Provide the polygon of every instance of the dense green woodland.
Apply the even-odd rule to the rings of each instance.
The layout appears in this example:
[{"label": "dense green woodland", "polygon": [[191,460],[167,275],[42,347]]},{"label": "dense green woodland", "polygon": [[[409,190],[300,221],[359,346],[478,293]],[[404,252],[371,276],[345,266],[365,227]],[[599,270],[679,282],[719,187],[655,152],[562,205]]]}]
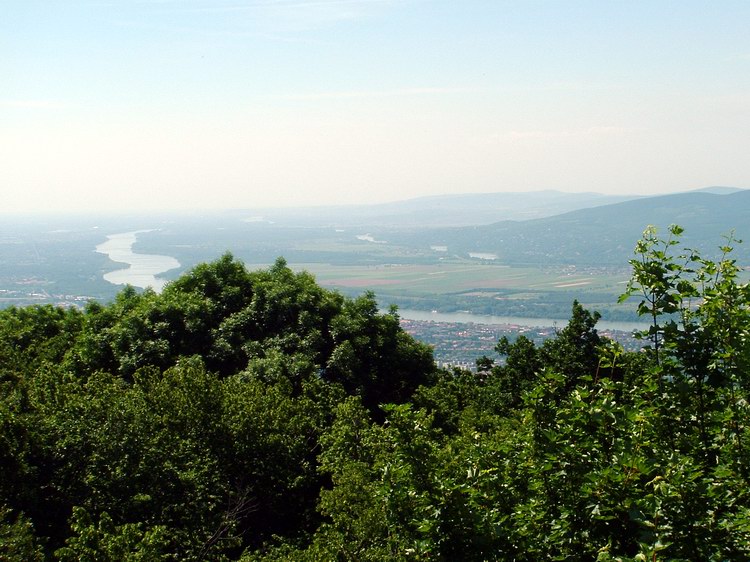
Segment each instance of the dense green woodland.
[{"label": "dense green woodland", "polygon": [[294,274],[281,259],[268,270],[250,272],[230,255],[193,269],[158,294],[125,288],[110,305],[91,303],[84,311],[43,306],[0,310],[0,560],[245,560],[746,560],[750,558],[750,336],[750,289],[743,283],[728,240],[722,258],[713,262],[681,247],[679,227],[672,227],[663,239],[650,227],[636,246],[632,278],[625,295],[652,324],[643,335],[644,352],[630,353],[596,333],[598,315],[573,302],[570,324],[539,347],[525,337],[497,342],[497,357],[478,359],[479,373],[436,370],[430,349],[402,332],[396,310],[382,315],[370,293],[353,300],[319,287],[308,273]]}]

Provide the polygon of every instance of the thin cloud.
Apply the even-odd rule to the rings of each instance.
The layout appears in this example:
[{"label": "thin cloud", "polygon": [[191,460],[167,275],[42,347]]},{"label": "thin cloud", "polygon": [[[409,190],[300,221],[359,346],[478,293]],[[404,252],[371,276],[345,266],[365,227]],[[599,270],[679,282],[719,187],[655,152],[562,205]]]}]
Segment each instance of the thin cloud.
[{"label": "thin cloud", "polygon": [[370,16],[377,11],[404,2],[404,0],[256,0],[237,3],[224,3],[200,1],[190,5],[178,4],[169,0],[147,0],[146,4],[162,7],[171,11],[186,12],[198,12],[208,14],[237,14],[246,13],[253,16],[256,24],[261,23],[275,27],[290,28],[312,28],[347,20],[352,20]]},{"label": "thin cloud", "polygon": [[494,141],[519,140],[544,140],[587,137],[588,136],[615,136],[631,134],[641,130],[637,128],[614,126],[593,126],[583,129],[550,131],[538,130],[517,131],[517,130],[494,134],[490,135],[490,139]]},{"label": "thin cloud", "polygon": [[15,109],[60,109],[65,105],[55,100],[33,99],[0,99],[0,107]]},{"label": "thin cloud", "polygon": [[191,29],[191,25],[180,25],[180,19],[198,17],[212,21],[212,35],[250,36],[282,41],[303,33],[370,18],[409,2],[426,1],[422,0],[233,0],[135,0],[136,12],[120,18],[116,23],[129,27],[140,27],[194,33],[205,36],[207,25]]},{"label": "thin cloud", "polygon": [[[389,7],[394,4],[393,0],[275,0],[277,1],[252,2],[241,5],[226,7],[231,11],[249,11],[257,18],[262,27],[278,32],[291,31],[305,31],[329,26],[348,21],[353,21],[369,17],[378,11]],[[216,7],[208,7],[207,10],[216,10]]]},{"label": "thin cloud", "polygon": [[448,87],[424,87],[420,88],[406,88],[387,90],[340,91],[311,93],[303,94],[293,94],[281,96],[281,99],[294,101],[301,100],[312,100],[374,98],[433,95],[474,93],[480,90],[476,88]]},{"label": "thin cloud", "polygon": [[[362,6],[385,5],[393,4],[395,0],[264,0],[253,1],[240,4],[233,4],[217,5],[213,2],[206,6],[193,8],[194,11],[232,11],[251,10],[261,8],[290,8],[294,9],[305,8],[335,7],[346,6]],[[164,3],[166,0],[158,0]]]}]

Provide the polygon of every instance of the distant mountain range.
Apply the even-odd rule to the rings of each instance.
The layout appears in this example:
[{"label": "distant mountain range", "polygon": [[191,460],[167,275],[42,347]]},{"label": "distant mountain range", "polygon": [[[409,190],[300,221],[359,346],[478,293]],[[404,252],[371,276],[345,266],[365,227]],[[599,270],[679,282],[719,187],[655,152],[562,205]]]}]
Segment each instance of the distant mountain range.
[{"label": "distant mountain range", "polygon": [[[631,258],[635,243],[648,225],[656,225],[663,233],[673,222],[686,228],[683,244],[712,254],[723,241],[722,236],[734,230],[735,237],[750,241],[750,191],[734,188],[706,188],[701,190],[653,197],[644,197],[616,203],[577,210],[543,218],[522,221],[506,220],[487,225],[423,230],[412,232],[394,232],[378,234],[395,243],[419,247],[435,245],[446,246],[450,254],[484,253],[497,255],[498,260],[512,264],[564,264],[601,265],[624,264]],[[750,256],[750,247],[737,246],[737,256]]]},{"label": "distant mountain range", "polygon": [[720,195],[725,195],[735,193],[741,191],[745,191],[741,188],[722,186],[710,186],[708,187],[702,188],[691,191],[694,192],[702,192],[715,194]]},{"label": "distant mountain range", "polygon": [[[636,242],[648,225],[653,224],[663,232],[672,223],[685,227],[684,244],[711,253],[723,243],[722,236],[734,230],[736,237],[748,240],[749,244],[737,246],[737,256],[750,257],[750,190],[733,187],[714,186],[675,194],[655,196],[614,196],[595,193],[566,193],[553,190],[521,193],[493,193],[434,196],[376,205],[235,210],[210,216],[203,227],[190,223],[189,232],[174,227],[174,243],[188,246],[180,260],[188,263],[198,247],[205,247],[206,253],[236,247],[242,256],[241,242],[248,235],[238,225],[253,226],[252,246],[256,252],[265,247],[268,251],[253,258],[264,259],[271,254],[288,256],[291,260],[306,261],[357,259],[354,255],[385,249],[372,247],[350,247],[346,258],[338,249],[335,256],[321,253],[324,245],[307,244],[303,253],[296,252],[298,239],[313,240],[329,237],[328,232],[341,232],[339,245],[352,238],[352,233],[372,235],[374,239],[387,241],[391,247],[398,246],[410,249],[410,255],[429,253],[431,247],[446,247],[447,251],[435,255],[435,259],[445,256],[467,257],[473,253],[496,255],[499,262],[515,265],[576,264],[585,265],[626,266]],[[221,230],[207,226],[217,221],[222,224]],[[182,254],[184,250],[174,247],[169,252]],[[200,240],[189,240],[196,235]]]},{"label": "distant mountain range", "polygon": [[640,196],[610,195],[595,193],[569,193],[552,190],[534,192],[484,193],[431,196],[374,205],[359,205],[261,209],[250,211],[251,220],[271,222],[283,226],[302,226],[367,227],[371,226],[409,228],[469,226],[495,223],[502,220],[526,220],[548,217],[575,210],[612,204],[637,198]]}]

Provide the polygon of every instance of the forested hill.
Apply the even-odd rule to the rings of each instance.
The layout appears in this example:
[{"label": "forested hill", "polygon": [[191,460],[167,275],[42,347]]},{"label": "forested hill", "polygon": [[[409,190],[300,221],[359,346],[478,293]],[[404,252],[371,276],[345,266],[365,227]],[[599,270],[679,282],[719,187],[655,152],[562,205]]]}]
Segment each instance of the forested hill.
[{"label": "forested hill", "polygon": [[161,294],[124,289],[110,305],[92,303],[84,310],[37,306],[0,310],[0,561],[335,560],[747,560],[750,556],[750,292],[730,254],[718,263],[693,255],[687,263],[675,255],[679,248],[649,232],[639,243],[629,293],[652,324],[642,353],[628,352],[596,332],[597,314],[571,302],[571,320],[556,336],[538,347],[528,338],[498,341],[496,358],[479,358],[480,373],[436,370],[430,349],[402,332],[396,310],[382,315],[370,294],[351,299],[321,288],[308,273],[293,273],[280,258],[270,269],[250,272],[230,255],[198,266],[167,286]]},{"label": "forested hill", "polygon": [[[503,221],[488,225],[410,233],[399,238],[398,234],[388,233],[392,241],[416,246],[445,245],[453,253],[484,252],[496,254],[500,260],[513,264],[522,263],[540,264],[555,263],[590,265],[615,265],[624,263],[629,259],[632,249],[632,241],[640,235],[646,225],[653,224],[664,230],[671,224],[679,224],[686,228],[685,245],[711,253],[722,243],[722,235],[735,231],[736,238],[750,239],[750,190],[732,190],[720,193],[700,191],[644,198],[579,210],[540,219]],[[750,255],[750,246],[737,249],[744,260]]]}]

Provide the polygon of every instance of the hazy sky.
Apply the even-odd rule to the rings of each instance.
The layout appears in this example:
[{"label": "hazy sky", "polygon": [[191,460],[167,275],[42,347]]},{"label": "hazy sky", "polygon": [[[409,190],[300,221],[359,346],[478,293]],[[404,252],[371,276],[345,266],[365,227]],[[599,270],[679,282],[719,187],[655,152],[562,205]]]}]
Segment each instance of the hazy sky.
[{"label": "hazy sky", "polygon": [[658,193],[718,185],[750,187],[750,1],[352,0],[5,0],[0,13],[0,202],[3,211],[135,208],[196,208],[379,202],[433,194],[551,189],[613,193]]}]

